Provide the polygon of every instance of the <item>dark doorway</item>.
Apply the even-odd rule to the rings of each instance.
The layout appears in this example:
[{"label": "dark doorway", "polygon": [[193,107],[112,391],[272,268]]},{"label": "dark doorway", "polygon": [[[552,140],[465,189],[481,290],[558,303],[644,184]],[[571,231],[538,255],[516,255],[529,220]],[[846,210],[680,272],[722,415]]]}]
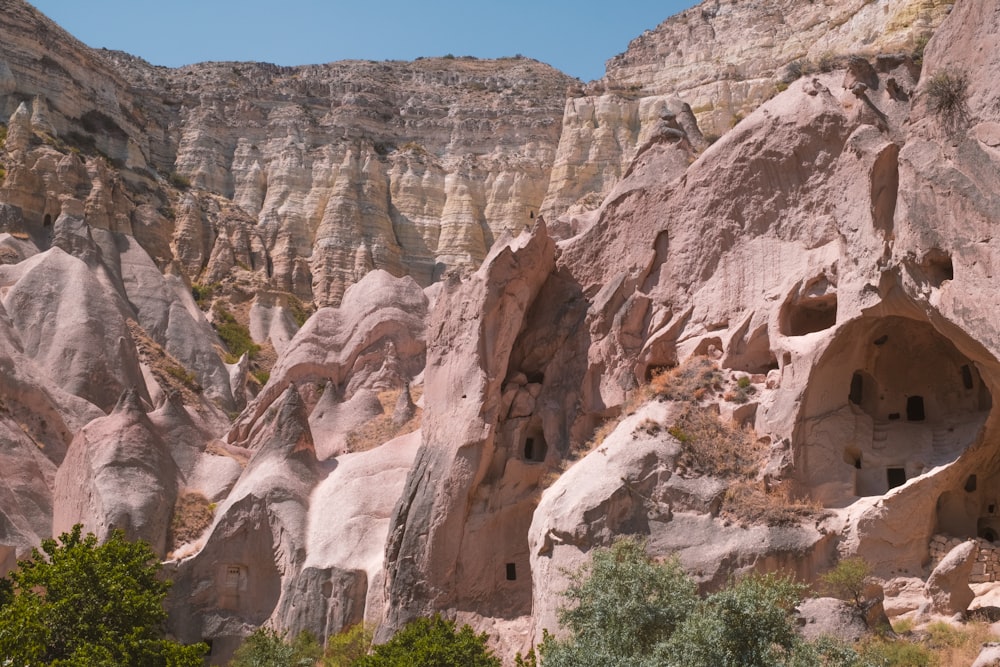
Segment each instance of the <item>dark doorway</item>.
[{"label": "dark doorway", "polygon": [[891,489],[905,484],[906,478],[905,470],[902,468],[887,468],[887,478],[888,488]]},{"label": "dark doorway", "polygon": [[973,380],[971,369],[969,365],[963,365],[961,368],[962,379],[965,389],[972,389],[974,385]]},{"label": "dark doorway", "polygon": [[964,490],[969,493],[976,491],[977,485],[977,475],[973,474],[969,475],[964,486]]},{"label": "dark doorway", "polygon": [[516,567],[515,563],[506,563],[506,578],[508,581],[512,581],[516,580]]},{"label": "dark doorway", "polygon": [[849,397],[850,402],[856,405],[860,405],[863,399],[863,378],[861,374],[856,371],[853,375],[850,386]]},{"label": "dark doorway", "polygon": [[906,412],[908,421],[923,421],[925,418],[924,401],[922,396],[909,396],[907,400]]},{"label": "dark doorway", "polygon": [[52,225],[52,218],[50,214],[46,214],[44,217],[43,221],[43,225],[44,227],[48,227]]},{"label": "dark doorway", "polygon": [[547,452],[547,447],[543,438],[539,435],[526,437],[524,448],[524,460],[531,462],[544,462]]}]

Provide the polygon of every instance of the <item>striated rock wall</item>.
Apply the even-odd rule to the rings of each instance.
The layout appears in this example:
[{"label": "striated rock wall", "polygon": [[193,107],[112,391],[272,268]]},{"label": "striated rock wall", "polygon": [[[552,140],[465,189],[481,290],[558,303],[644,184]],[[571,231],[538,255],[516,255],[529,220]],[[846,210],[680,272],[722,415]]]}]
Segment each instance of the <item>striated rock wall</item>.
[{"label": "striated rock wall", "polygon": [[570,90],[564,117],[564,129],[543,211],[547,219],[595,208],[622,175],[667,105],[676,113],[688,104],[702,133],[714,140],[767,100],[801,76],[841,68],[850,56],[873,58],[878,55],[919,52],[954,4],[943,0],[852,0],[848,2],[797,2],[746,3],[735,0],[708,0],[671,18],[632,41],[626,51],[608,61],[605,78]]},{"label": "striated rock wall", "polygon": [[374,268],[413,276],[425,286],[451,267],[478,265],[500,232],[523,229],[540,210],[560,133],[564,91],[572,79],[543,64],[520,57],[491,61],[462,58],[424,59],[409,63],[356,61],[286,68],[262,63],[207,63],[169,70],[121,53],[90,50],[20,0],[4,0],[0,17],[0,117],[15,128],[7,149],[26,151],[13,158],[0,192],[6,201],[21,207],[29,223],[41,226],[44,216],[55,218],[76,200],[83,205],[89,225],[135,234],[161,266],[176,261],[190,281],[215,282],[239,265],[249,267],[275,287],[321,305],[337,305],[346,287]]},{"label": "striated rock wall", "polygon": [[[0,200],[0,456],[0,567],[8,567],[42,537],[77,520],[98,531],[122,524],[170,555],[172,633],[186,641],[213,639],[213,661],[222,662],[259,625],[326,636],[362,619],[378,625],[383,639],[413,616],[439,611],[488,632],[507,662],[554,625],[566,572],[621,533],[645,535],[651,556],[675,553],[707,589],[742,571],[788,569],[812,579],[839,556],[861,555],[883,576],[927,577],[937,538],[995,538],[1000,468],[993,397],[1000,388],[1000,332],[995,322],[1000,114],[994,82],[1000,69],[1000,13],[988,0],[968,0],[956,6],[927,46],[923,70],[905,54],[851,59],[790,83],[709,146],[682,95],[623,84],[564,101],[549,84],[566,80],[532,61],[421,60],[415,63],[351,63],[299,68],[215,63],[165,71],[120,54],[94,54],[93,69],[54,74],[65,89],[119,85],[119,108],[84,127],[91,98],[44,87],[23,35],[1,47],[0,88],[11,114],[0,159],[7,169]],[[895,48],[885,14],[916,7],[910,37],[941,5],[873,2],[788,6],[786,27],[763,5],[705,3],[686,20],[718,29],[712,43],[724,53],[751,32],[853,39],[870,28],[875,50]],[[699,468],[676,427],[692,405],[756,430],[742,445],[761,453],[753,480]],[[249,381],[250,358],[223,364],[214,298],[248,321],[251,336],[270,343],[267,374]],[[696,396],[668,398],[647,386],[663,369],[702,355],[723,369]],[[200,495],[213,518],[174,544],[167,526],[184,518],[181,501]],[[44,23],[27,6],[8,1],[0,25],[37,32]],[[930,81],[966,81],[955,103],[943,109]],[[679,19],[638,40],[634,53],[657,53],[654,38],[682,25]],[[659,81],[638,56],[614,66]],[[765,506],[756,516],[730,511],[744,499]],[[68,39],[53,50],[52,60],[84,48]],[[136,142],[116,153],[113,125]],[[324,306],[308,315],[295,295]],[[751,39],[745,54],[772,53]]]},{"label": "striated rock wall", "polygon": [[774,94],[777,82],[788,82],[811,69],[834,69],[845,56],[858,55],[870,58],[883,53],[910,53],[925,43],[955,3],[944,0],[850,0],[846,2],[802,2],[787,0],[763,4],[724,0],[708,0],[673,17],[633,40],[625,52],[609,60],[604,85],[609,88],[639,89],[642,94],[676,94],[692,106],[704,131],[718,136],[724,133],[735,116],[744,116]]}]

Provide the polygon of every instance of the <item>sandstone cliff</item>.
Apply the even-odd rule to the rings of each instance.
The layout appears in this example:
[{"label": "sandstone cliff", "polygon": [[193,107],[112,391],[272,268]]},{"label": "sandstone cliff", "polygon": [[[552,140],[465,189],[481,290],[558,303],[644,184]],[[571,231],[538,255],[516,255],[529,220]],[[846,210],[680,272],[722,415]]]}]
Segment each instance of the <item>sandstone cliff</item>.
[{"label": "sandstone cliff", "polygon": [[[5,200],[21,208],[29,226],[41,226],[44,216],[58,217],[69,200],[81,200],[91,225],[134,234],[161,266],[172,264],[192,281],[215,282],[241,264],[279,288],[321,305],[337,305],[346,287],[374,268],[411,275],[425,286],[452,266],[477,266],[501,231],[524,228],[540,208],[559,136],[564,91],[572,79],[542,64],[521,57],[489,62],[463,58],[422,59],[411,63],[358,61],[292,68],[256,63],[209,63],[169,70],[124,54],[87,49],[21,1],[5,0],[0,25],[0,115],[8,119],[23,101],[31,112],[11,148],[47,141],[52,165],[37,164],[38,148],[12,163],[3,189]],[[105,157],[79,163],[60,154]]]},{"label": "sandstone cliff", "polygon": [[[988,0],[942,3],[788,3],[781,13],[757,3],[706,2],[637,39],[597,85],[562,96],[569,79],[533,61],[444,59],[281,68],[264,64],[214,63],[167,71],[122,54],[90,51],[20,1],[1,0],[0,107],[7,116],[0,210],[0,566],[8,567],[41,539],[78,521],[97,533],[121,526],[170,558],[172,632],[183,641],[213,640],[213,661],[224,662],[246,634],[262,625],[324,637],[365,619],[385,638],[413,616],[439,611],[487,632],[507,661],[553,627],[565,572],[622,533],[644,535],[654,556],[676,553],[706,590],[743,571],[785,569],[811,580],[841,556],[864,555],[885,585],[889,615],[964,605],[962,571],[932,575],[931,545],[980,536],[983,547],[962,547],[963,567],[1000,533],[994,394],[1000,377],[993,224],[1000,218],[1000,114],[993,82],[1000,71],[1000,14]],[[744,467],[705,463],[691,447],[698,427]],[[210,518],[194,523],[184,507],[199,501]],[[785,75],[796,60],[817,67],[797,78]],[[920,64],[910,52],[936,27]],[[700,385],[681,390],[684,373],[702,373]],[[243,336],[243,355],[226,355]]]},{"label": "sandstone cliff", "polygon": [[547,219],[594,208],[622,175],[638,149],[645,141],[667,106],[677,113],[685,103],[695,115],[701,132],[713,140],[802,75],[842,68],[850,56],[873,58],[881,54],[920,53],[933,31],[949,12],[953,2],[914,0],[897,1],[797,2],[746,3],[735,0],[708,0],[667,20],[633,40],[626,51],[608,61],[605,78],[574,90],[566,106],[564,127],[551,182],[542,209]]}]

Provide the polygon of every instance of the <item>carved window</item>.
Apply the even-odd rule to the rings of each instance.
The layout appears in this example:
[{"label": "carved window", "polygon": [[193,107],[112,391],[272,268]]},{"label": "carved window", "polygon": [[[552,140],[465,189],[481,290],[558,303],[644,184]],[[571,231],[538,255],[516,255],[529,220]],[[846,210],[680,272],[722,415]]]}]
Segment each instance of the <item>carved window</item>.
[{"label": "carved window", "polygon": [[227,566],[224,584],[225,589],[233,591],[238,590],[240,581],[240,566]]}]

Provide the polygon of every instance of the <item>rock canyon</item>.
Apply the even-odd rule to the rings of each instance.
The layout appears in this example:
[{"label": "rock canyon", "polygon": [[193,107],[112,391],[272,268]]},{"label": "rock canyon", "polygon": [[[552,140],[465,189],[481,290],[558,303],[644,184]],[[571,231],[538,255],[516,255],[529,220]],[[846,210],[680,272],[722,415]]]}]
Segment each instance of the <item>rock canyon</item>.
[{"label": "rock canyon", "polygon": [[[1000,386],[1000,236],[1000,21],[1000,7],[990,0],[706,1],[636,38],[597,81],[585,84],[532,59],[443,58],[285,67],[259,63],[206,63],[168,70],[123,53],[87,48],[22,0],[0,0],[0,556],[5,572],[42,540],[79,523],[102,538],[117,527],[153,545],[172,579],[170,632],[184,642],[207,640],[218,665],[258,626],[327,637],[364,620],[383,641],[413,617],[439,612],[486,632],[507,664],[553,629],[568,573],[619,535],[642,535],[654,557],[674,553],[707,591],[742,572],[785,569],[810,582],[843,557],[863,556],[883,584],[888,615],[966,611],[980,591],[942,584],[944,564],[965,557],[974,587],[995,583],[1000,535],[1000,423],[991,403]],[[703,430],[735,440],[742,468],[691,450]]]}]

